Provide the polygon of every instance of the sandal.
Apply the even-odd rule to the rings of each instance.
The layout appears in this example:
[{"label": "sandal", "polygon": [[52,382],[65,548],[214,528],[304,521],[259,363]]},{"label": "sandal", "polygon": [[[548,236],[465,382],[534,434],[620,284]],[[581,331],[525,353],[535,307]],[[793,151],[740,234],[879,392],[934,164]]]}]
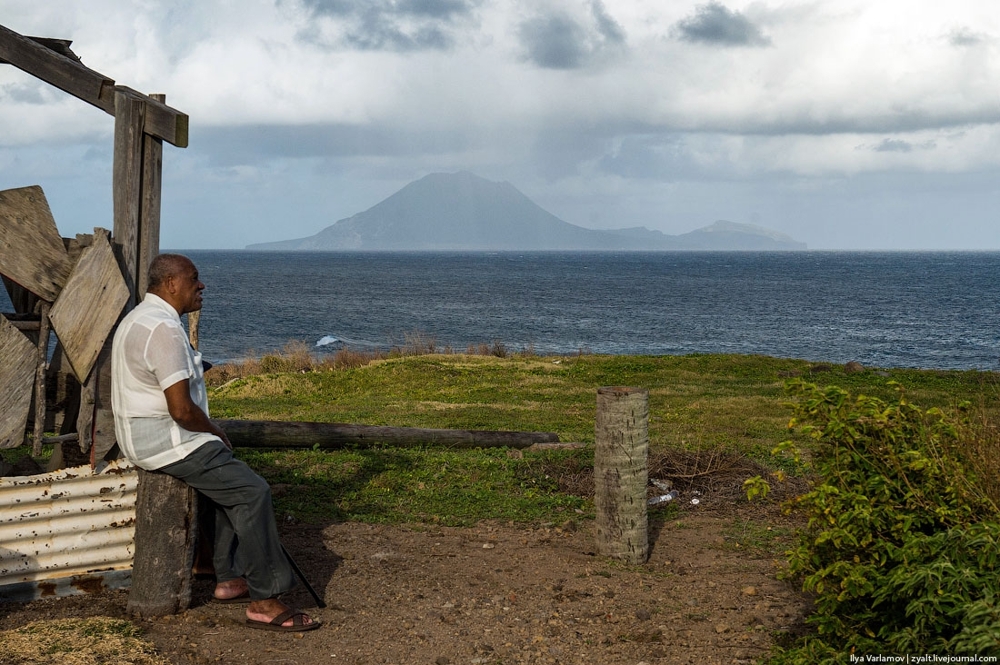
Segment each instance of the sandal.
[{"label": "sandal", "polygon": [[[306,613],[296,609],[289,609],[275,617],[269,622],[258,621],[246,619],[247,626],[256,629],[267,630],[279,632],[302,632],[312,630],[319,628],[322,624],[314,619],[312,623],[306,624],[303,621],[303,617],[309,616]],[[290,626],[284,626],[281,624],[293,617],[293,624]]]}]

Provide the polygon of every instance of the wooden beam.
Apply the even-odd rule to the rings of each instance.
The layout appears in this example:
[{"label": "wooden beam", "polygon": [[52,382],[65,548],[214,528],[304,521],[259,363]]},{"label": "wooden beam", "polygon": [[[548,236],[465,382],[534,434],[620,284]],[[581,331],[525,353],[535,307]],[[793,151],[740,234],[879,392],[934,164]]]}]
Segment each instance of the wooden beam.
[{"label": "wooden beam", "polygon": [[143,131],[182,149],[188,145],[188,116],[148,96],[124,86],[115,86],[114,80],[83,65],[78,56],[68,48],[72,41],[37,37],[26,37],[0,25],[0,63],[7,63],[76,97],[114,116],[116,91],[125,92],[138,98],[149,106]]},{"label": "wooden beam", "polygon": [[[77,62],[81,62],[81,58],[74,53],[71,48],[72,42],[71,40],[60,39],[31,36],[25,36],[29,39],[65,57]],[[0,59],[0,64],[12,64],[5,60]]]},{"label": "wooden beam", "polygon": [[169,106],[157,99],[158,95],[148,96],[125,86],[116,86],[116,92],[123,92],[144,102],[147,107],[143,129],[147,134],[172,144],[177,147],[184,148],[188,146],[188,135],[189,119],[187,115]]},{"label": "wooden beam", "polygon": [[114,116],[114,80],[88,68],[78,61],[70,58],[42,44],[35,38],[26,37],[0,25],[0,59],[35,77],[44,81]]},{"label": "wooden beam", "polygon": [[400,447],[409,447],[429,444],[457,448],[477,448],[500,447],[525,448],[537,443],[559,442],[558,434],[545,432],[482,431],[374,426],[334,423],[276,421],[214,420],[226,433],[234,447],[271,448],[307,448],[336,449],[355,446],[370,446],[376,444],[384,444]]}]

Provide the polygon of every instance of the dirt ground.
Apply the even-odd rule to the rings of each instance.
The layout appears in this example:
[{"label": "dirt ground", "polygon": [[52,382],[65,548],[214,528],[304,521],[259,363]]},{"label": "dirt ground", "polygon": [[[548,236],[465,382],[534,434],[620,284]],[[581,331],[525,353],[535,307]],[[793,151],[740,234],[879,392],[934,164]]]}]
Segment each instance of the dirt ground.
[{"label": "dirt ground", "polygon": [[[315,526],[283,524],[284,544],[329,606],[319,610],[301,587],[284,600],[306,609],[325,624],[321,629],[295,636],[250,629],[244,625],[244,606],[210,604],[211,581],[197,581],[193,607],[180,615],[138,622],[146,636],[171,663],[284,664],[392,664],[465,665],[504,663],[671,664],[749,663],[767,653],[771,645],[803,631],[810,602],[793,584],[776,579],[784,540],[794,524],[773,505],[764,508],[726,502],[691,505],[682,494],[681,511],[666,521],[650,510],[651,557],[644,566],[628,566],[595,556],[593,521],[574,521],[530,527],[491,523],[472,528],[386,526],[344,523]],[[126,591],[1,606],[0,630],[42,619],[97,615],[125,617]]]}]

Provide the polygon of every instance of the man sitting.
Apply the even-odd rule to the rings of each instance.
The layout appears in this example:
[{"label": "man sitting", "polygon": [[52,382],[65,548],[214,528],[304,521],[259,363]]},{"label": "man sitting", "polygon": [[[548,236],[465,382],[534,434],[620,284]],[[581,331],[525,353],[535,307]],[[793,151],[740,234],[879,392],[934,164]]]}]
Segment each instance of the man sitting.
[{"label": "man sitting", "polygon": [[295,574],[279,541],[269,485],[234,455],[226,433],[209,419],[201,355],[190,346],[179,316],[201,309],[204,286],[192,261],[179,254],[161,254],[151,261],[148,290],[144,300],[122,320],[114,337],[112,357],[112,400],[118,444],[127,458],[142,469],[167,473],[195,488],[216,505],[216,529],[213,561],[218,581],[213,594],[217,602],[248,602],[246,625],[261,629],[298,632],[318,628],[321,624],[302,612],[288,607],[277,598],[295,586]]}]

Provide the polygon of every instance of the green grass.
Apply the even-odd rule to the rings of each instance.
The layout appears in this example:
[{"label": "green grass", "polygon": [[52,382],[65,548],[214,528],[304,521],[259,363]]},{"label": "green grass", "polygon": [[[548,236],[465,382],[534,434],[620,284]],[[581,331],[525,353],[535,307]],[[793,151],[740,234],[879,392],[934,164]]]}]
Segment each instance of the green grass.
[{"label": "green grass", "polygon": [[430,522],[453,526],[468,526],[482,519],[539,522],[593,517],[590,500],[561,492],[553,470],[593,464],[590,451],[548,451],[512,457],[503,449],[458,452],[445,450],[376,448],[367,450],[270,452],[241,451],[239,456],[271,482],[279,515],[289,514],[304,521]]},{"label": "green grass", "polygon": [[[783,463],[769,457],[769,450],[787,437],[791,412],[783,388],[788,377],[801,376],[820,385],[838,385],[856,393],[887,397],[895,394],[894,381],[905,386],[909,400],[926,407],[949,407],[966,399],[982,405],[986,411],[996,412],[1000,393],[994,373],[896,370],[847,374],[839,367],[818,368],[804,360],[732,355],[647,356],[498,357],[448,354],[393,358],[350,369],[249,376],[209,390],[213,417],[264,420],[290,420],[438,428],[552,431],[563,441],[593,443],[597,387],[609,385],[641,386],[650,390],[650,444],[653,449],[722,450],[738,453],[777,468]],[[589,451],[527,453],[521,458],[507,456],[507,451],[385,450],[271,452],[242,450],[241,456],[281,489],[276,499],[278,510],[306,520],[425,521],[464,524],[480,519],[552,521],[593,511],[588,501],[560,491],[559,482],[592,464]]]}]

